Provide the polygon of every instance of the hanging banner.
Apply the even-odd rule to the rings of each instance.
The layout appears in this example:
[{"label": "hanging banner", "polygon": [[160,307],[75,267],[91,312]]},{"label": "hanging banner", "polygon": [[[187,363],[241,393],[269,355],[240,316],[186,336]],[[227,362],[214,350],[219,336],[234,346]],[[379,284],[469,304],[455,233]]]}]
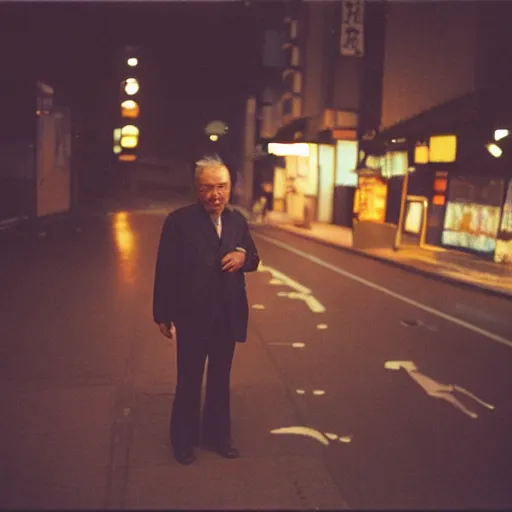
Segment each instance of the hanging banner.
[{"label": "hanging banner", "polygon": [[342,15],[340,45],[340,52],[342,56],[359,57],[364,57],[364,0],[342,0]]}]

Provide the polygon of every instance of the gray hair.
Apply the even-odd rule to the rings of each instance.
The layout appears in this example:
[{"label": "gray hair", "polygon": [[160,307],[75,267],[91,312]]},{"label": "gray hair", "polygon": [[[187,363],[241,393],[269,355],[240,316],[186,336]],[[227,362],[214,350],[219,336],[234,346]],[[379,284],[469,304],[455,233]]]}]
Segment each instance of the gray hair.
[{"label": "gray hair", "polygon": [[229,171],[227,167],[222,160],[218,155],[214,155],[210,156],[205,156],[200,160],[195,162],[195,169],[194,178],[195,182],[197,182],[201,174],[205,169],[210,168],[215,168],[219,169],[224,168]]}]

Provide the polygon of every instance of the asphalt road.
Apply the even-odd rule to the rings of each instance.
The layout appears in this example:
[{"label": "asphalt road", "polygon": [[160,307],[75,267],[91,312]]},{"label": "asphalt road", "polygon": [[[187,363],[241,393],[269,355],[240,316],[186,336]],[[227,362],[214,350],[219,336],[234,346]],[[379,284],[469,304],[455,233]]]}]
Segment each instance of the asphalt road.
[{"label": "asphalt road", "polygon": [[0,508],[252,508],[341,508],[346,502],[350,508],[512,508],[512,463],[510,375],[512,364],[512,306],[509,301],[427,278],[269,228],[254,228],[254,237],[264,262],[260,271],[246,277],[252,315],[248,343],[237,350],[233,374],[233,431],[243,458],[224,462],[203,453],[193,468],[182,469],[172,460],[167,445],[167,423],[175,380],[173,347],[165,343],[151,320],[151,295],[156,249],[164,213],[157,211],[89,220],[81,233],[57,233],[37,242],[18,244],[0,255],[0,396],[3,420],[0,424],[1,471]]}]

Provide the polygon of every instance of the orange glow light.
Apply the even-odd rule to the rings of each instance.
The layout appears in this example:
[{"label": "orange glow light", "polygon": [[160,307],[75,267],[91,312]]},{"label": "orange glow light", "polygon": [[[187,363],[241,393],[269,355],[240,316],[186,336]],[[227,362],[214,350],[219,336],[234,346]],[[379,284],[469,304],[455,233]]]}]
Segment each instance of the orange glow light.
[{"label": "orange glow light", "polygon": [[437,206],[444,206],[446,201],[446,199],[444,195],[438,195],[440,194],[433,196],[433,204]]},{"label": "orange glow light", "polygon": [[124,155],[122,154],[118,156],[119,161],[130,162],[136,161],[137,157],[136,155],[124,154]]},{"label": "orange glow light", "polygon": [[121,105],[121,113],[123,118],[135,119],[139,117],[140,111],[139,105],[135,101],[131,100],[125,100]]},{"label": "orange glow light", "polygon": [[443,193],[446,192],[447,188],[447,179],[445,178],[436,178],[434,181],[434,191],[439,193]]}]

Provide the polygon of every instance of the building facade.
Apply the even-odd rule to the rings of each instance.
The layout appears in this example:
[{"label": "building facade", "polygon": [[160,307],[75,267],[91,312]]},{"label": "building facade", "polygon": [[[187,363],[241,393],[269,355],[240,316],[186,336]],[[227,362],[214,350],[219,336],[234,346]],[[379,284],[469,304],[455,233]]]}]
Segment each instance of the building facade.
[{"label": "building facade", "polygon": [[[512,7],[508,2],[392,2],[388,3],[384,61],[381,129],[365,162],[378,178],[379,194],[385,197],[384,215],[380,215],[380,221],[396,227],[409,239],[466,251],[500,262],[510,261],[510,240],[512,228],[509,224],[511,168],[507,151],[508,135],[512,129],[512,79],[506,69],[512,50],[512,34],[505,20],[512,18]],[[358,211],[359,218],[372,217],[366,204],[366,211]],[[361,179],[360,189],[366,188],[365,179]]]},{"label": "building facade", "polygon": [[377,2],[367,3],[360,1],[318,2],[290,1],[284,22],[284,38],[282,46],[284,61],[279,84],[272,87],[263,106],[262,125],[271,128],[264,130],[265,140],[272,139],[271,152],[282,157],[283,167],[276,167],[274,177],[274,209],[285,211],[297,221],[302,221],[306,215],[311,220],[351,226],[353,197],[357,182],[356,168],[359,152],[359,137],[378,128],[380,111],[385,5]]}]

